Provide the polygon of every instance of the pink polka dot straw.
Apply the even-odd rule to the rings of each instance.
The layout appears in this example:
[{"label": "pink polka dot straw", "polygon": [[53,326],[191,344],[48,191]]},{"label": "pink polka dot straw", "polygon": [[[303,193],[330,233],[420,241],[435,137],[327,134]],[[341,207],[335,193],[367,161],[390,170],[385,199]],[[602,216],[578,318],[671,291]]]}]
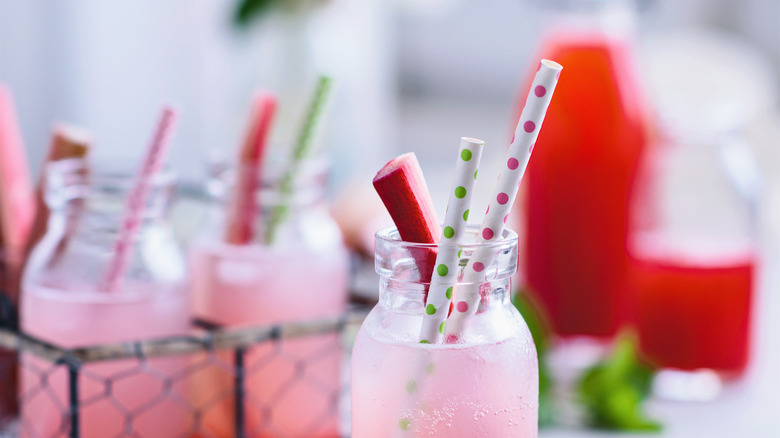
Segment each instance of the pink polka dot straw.
[{"label": "pink polka dot straw", "polygon": [[151,143],[148,149],[138,175],[126,202],[124,219],[119,232],[119,236],[113,248],[113,256],[110,260],[106,274],[104,287],[107,292],[115,291],[122,279],[129,263],[132,251],[132,244],[133,238],[141,223],[147,196],[154,178],[162,166],[168,147],[170,138],[176,118],[176,111],[170,107],[165,107],[161,114]]},{"label": "pink polka dot straw", "polygon": [[[518,187],[526,167],[550,102],[562,68],[561,64],[548,60],[542,60],[536,74],[509,148],[506,164],[500,172],[497,185],[481,225],[481,230],[477,238],[478,242],[489,242],[502,237],[506,221],[516,197]],[[492,249],[478,248],[474,252],[464,270],[462,282],[458,287],[455,310],[446,321],[445,339],[458,339],[463,335],[469,318],[476,313],[480,298],[479,291],[480,282],[485,281],[485,269],[490,266],[495,255]]]},{"label": "pink polka dot straw", "polygon": [[454,286],[456,285],[459,267],[459,245],[463,243],[465,231],[467,226],[474,183],[484,144],[482,140],[462,137],[455,168],[455,173],[450,193],[442,232],[427,300],[421,335],[421,343],[440,343],[449,311]]}]

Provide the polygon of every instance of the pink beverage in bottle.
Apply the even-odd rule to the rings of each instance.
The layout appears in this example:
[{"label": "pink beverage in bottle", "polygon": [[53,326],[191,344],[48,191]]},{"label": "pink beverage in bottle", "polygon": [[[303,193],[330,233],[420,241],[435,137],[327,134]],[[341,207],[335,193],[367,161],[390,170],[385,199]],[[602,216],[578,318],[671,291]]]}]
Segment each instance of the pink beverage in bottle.
[{"label": "pink beverage in bottle", "polygon": [[[322,199],[327,166],[320,162],[302,168],[300,177],[286,202],[282,200],[279,184],[281,164],[266,170],[255,194],[259,207],[254,213],[254,237],[247,244],[232,244],[224,241],[226,202],[229,192],[230,172],[216,170],[208,187],[215,201],[207,221],[207,229],[218,234],[210,237],[207,232],[190,247],[192,283],[196,317],[221,326],[258,326],[310,320],[340,314],[345,310],[347,297],[348,260],[340,232],[325,207]],[[334,333],[280,341],[272,340],[247,349],[245,360],[244,430],[250,437],[339,437],[339,403],[343,358],[338,336]],[[212,357],[211,365],[200,373],[191,397],[197,407],[202,405],[204,428],[217,437],[233,437],[235,429],[234,381],[232,375],[216,364]],[[233,352],[221,351],[216,356],[222,364],[234,364]],[[282,204],[288,206],[285,220],[275,220],[274,210]],[[272,221],[279,225],[273,233],[269,231]]]},{"label": "pink beverage in bottle", "polygon": [[[525,322],[510,301],[510,278],[517,270],[517,241],[515,232],[506,231],[504,240],[482,244],[495,247],[497,257],[488,270],[489,281],[482,286],[478,313],[470,321],[465,335],[457,343],[422,344],[420,338],[425,305],[425,284],[421,282],[413,254],[437,245],[402,242],[393,228],[378,232],[376,238],[376,264],[380,279],[380,301],[364,322],[358,334],[352,356],[352,438],[405,437],[536,437],[538,417],[538,367],[534,343]],[[478,245],[465,245],[461,254],[461,267],[465,263]]]},{"label": "pink beverage in bottle", "polygon": [[[79,158],[52,163],[47,170],[47,200],[51,213],[47,232],[33,251],[23,277],[21,326],[27,334],[62,348],[84,347],[186,334],[190,320],[189,298],[184,281],[186,277],[184,260],[164,219],[174,181],[170,173],[155,176],[141,226],[135,238],[127,273],[116,290],[109,292],[103,289],[104,276],[124,211],[124,197],[134,178],[127,176],[86,173],[85,162]],[[24,437],[65,437],[76,426],[80,437],[138,436],[143,437],[180,436],[192,428],[186,403],[187,389],[186,373],[181,372],[188,364],[184,358],[145,358],[82,363],[78,368],[78,425],[70,424],[71,392],[68,367],[26,352],[22,355],[20,379],[21,415],[20,434]]]}]

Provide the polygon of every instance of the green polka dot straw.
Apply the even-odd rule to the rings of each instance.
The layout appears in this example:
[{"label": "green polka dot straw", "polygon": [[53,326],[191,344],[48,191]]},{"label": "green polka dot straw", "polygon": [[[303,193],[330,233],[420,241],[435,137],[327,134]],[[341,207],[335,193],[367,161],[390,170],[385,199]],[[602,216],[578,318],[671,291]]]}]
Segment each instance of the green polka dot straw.
[{"label": "green polka dot straw", "polygon": [[432,277],[426,305],[426,313],[424,318],[421,339],[432,343],[440,343],[444,327],[443,323],[447,317],[452,295],[452,288],[457,280],[459,256],[458,257],[459,246],[462,242],[467,223],[468,214],[475,181],[473,175],[478,167],[484,145],[484,141],[463,137],[461,141],[456,163],[454,180],[451,188],[443,230],[439,245],[435,266],[436,275]]}]

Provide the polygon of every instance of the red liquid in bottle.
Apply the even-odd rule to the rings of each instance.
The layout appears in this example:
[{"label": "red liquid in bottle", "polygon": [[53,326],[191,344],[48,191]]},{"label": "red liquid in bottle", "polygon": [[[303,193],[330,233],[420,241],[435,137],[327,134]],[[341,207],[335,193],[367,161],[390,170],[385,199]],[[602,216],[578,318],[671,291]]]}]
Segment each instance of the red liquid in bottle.
[{"label": "red liquid in bottle", "polygon": [[645,120],[633,67],[629,45],[624,41],[597,35],[562,34],[549,41],[540,54],[561,64],[564,68],[523,182],[527,190],[524,217],[525,250],[524,261],[528,285],[544,305],[556,333],[563,336],[584,335],[606,338],[614,336],[626,317],[625,276],[628,262],[627,243],[630,198],[641,154],[647,141]]},{"label": "red liquid in bottle", "polygon": [[632,278],[637,301],[637,327],[639,334],[641,350],[648,360],[659,367],[689,370],[708,368],[730,375],[736,375],[744,371],[748,361],[752,287],[756,256],[751,252],[726,258],[698,260],[680,255],[667,254],[660,257],[641,258],[635,261]]}]

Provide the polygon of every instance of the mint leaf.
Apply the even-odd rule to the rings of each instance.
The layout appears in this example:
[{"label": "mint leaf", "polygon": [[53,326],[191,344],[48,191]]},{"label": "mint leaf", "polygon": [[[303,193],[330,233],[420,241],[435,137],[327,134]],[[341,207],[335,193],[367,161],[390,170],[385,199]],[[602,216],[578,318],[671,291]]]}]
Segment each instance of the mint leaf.
[{"label": "mint leaf", "polygon": [[614,430],[649,431],[660,431],[662,427],[659,423],[648,418],[642,410],[642,402],[649,394],[653,370],[638,359],[634,337],[626,334],[620,336],[612,353],[608,358],[586,370],[580,379],[577,388],[577,394],[588,415],[591,424],[595,427]]},{"label": "mint leaf", "polygon": [[245,27],[252,23],[256,19],[271,10],[275,6],[282,2],[279,0],[240,0],[234,14],[234,23],[240,27]]}]

